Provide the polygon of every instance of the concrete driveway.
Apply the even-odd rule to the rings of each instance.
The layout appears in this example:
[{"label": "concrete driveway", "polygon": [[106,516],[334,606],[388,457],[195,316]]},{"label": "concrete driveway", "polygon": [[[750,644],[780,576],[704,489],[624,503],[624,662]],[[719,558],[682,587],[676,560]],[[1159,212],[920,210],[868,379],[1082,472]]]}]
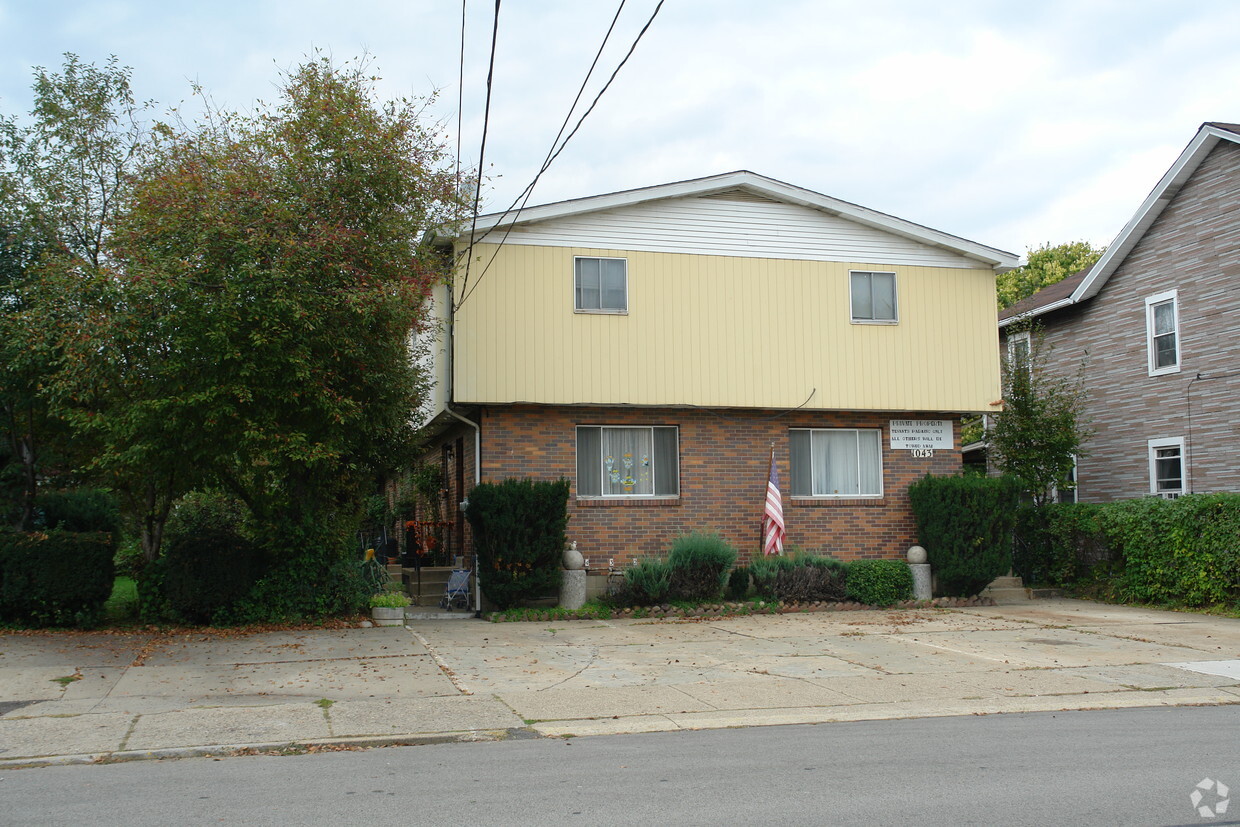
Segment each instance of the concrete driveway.
[{"label": "concrete driveway", "polygon": [[408,628],[321,630],[244,635],[68,634],[0,636],[0,766],[221,753],[243,749],[299,749],[540,735],[580,735],[853,720],[1073,709],[1240,703],[1240,620],[1068,601],[1048,600],[990,608],[876,611],[760,616],[707,621],[639,620],[493,624],[475,621],[415,621]]}]

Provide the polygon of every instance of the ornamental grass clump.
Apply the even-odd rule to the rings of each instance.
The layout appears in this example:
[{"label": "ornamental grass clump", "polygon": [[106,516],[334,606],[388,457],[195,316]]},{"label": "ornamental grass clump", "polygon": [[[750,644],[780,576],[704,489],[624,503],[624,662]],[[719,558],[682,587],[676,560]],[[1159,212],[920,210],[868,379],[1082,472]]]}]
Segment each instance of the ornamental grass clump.
[{"label": "ornamental grass clump", "polygon": [[756,590],[759,595],[768,600],[793,603],[816,602],[838,602],[844,599],[849,566],[831,557],[808,554],[793,554],[788,556],[765,557],[752,563],[751,570]]},{"label": "ornamental grass clump", "polygon": [[617,603],[638,606],[645,606],[663,603],[669,598],[672,576],[672,570],[666,561],[654,559],[644,559],[624,570],[624,584],[618,597]]},{"label": "ornamental grass clump", "polygon": [[696,601],[712,600],[719,597],[727,584],[729,573],[737,558],[736,549],[718,535],[693,533],[675,538],[666,562],[671,570],[670,591],[673,600]]}]

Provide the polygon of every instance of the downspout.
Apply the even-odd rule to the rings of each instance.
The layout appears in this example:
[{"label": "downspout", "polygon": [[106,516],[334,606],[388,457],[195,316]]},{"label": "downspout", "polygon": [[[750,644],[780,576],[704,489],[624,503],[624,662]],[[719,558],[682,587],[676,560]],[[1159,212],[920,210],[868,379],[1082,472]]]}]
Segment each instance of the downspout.
[{"label": "downspout", "polygon": [[[452,285],[449,283],[447,290],[448,315],[447,319],[448,327],[446,334],[447,372],[447,390],[445,396],[445,412],[474,430],[474,450],[475,486],[481,481],[480,465],[481,455],[481,436],[479,424],[454,411],[451,407],[454,396],[454,345],[455,329]],[[480,567],[475,564],[475,617],[481,618],[480,585]]]}]

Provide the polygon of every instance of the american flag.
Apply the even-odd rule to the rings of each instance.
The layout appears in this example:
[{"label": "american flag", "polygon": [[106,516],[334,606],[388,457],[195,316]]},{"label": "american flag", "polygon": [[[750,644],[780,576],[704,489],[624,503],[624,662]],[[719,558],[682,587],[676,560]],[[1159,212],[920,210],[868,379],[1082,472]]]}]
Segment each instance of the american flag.
[{"label": "american flag", "polygon": [[772,446],[769,474],[763,519],[763,555],[782,554],[785,529],[779,485],[779,477],[774,454],[774,449]]}]

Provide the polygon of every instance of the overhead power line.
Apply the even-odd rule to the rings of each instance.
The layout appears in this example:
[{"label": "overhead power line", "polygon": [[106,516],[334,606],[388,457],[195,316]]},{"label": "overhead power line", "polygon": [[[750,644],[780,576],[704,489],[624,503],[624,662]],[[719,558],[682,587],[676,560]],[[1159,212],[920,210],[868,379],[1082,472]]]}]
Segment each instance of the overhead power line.
[{"label": "overhead power line", "polygon": [[[482,180],[481,172],[484,167],[485,150],[489,125],[489,115],[491,102],[499,17],[501,0],[495,0],[495,6],[492,37],[486,86],[486,96],[484,112],[484,118],[478,164],[478,172],[472,209],[471,226],[471,249],[476,228]],[[471,257],[467,256],[465,273],[462,286],[468,284],[470,261]],[[459,309],[460,302],[456,305]]]},{"label": "overhead power line", "polygon": [[488,271],[508,238],[521,212],[526,206],[540,178],[563,151],[569,141],[574,137],[628,61],[661,10],[664,0],[659,0],[654,10],[633,41],[625,55],[617,65],[606,82],[566,137],[561,138],[582,96],[590,78],[599,61],[626,1],[622,0],[620,5],[557,135],[543,163],[533,179],[501,215],[496,224],[500,223],[515,209],[511,222],[473,286],[467,288],[470,262],[475,241],[477,212],[475,203],[474,223],[471,227],[470,241],[466,253],[466,272],[462,287],[462,295],[454,310],[458,310],[469,297]]}]

